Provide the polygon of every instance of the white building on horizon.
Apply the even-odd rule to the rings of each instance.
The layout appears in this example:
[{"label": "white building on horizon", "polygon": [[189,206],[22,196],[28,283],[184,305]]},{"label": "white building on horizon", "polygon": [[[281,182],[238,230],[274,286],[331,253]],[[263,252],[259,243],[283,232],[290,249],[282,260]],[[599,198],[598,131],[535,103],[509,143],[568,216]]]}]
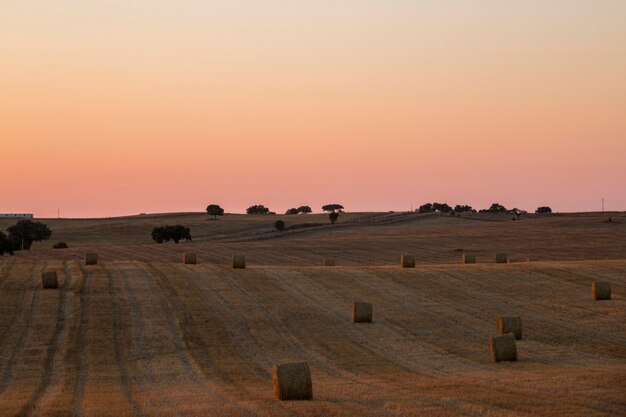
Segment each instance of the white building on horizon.
[{"label": "white building on horizon", "polygon": [[34,214],[30,213],[5,213],[7,214],[0,213],[0,219],[5,218],[29,219],[34,219]]}]

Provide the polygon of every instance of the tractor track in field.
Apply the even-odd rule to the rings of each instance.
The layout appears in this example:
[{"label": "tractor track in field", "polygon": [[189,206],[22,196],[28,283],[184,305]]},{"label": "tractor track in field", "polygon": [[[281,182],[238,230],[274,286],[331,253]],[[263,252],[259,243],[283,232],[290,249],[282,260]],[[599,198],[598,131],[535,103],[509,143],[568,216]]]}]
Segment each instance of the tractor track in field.
[{"label": "tractor track in field", "polygon": [[[244,349],[247,355],[257,358],[263,357],[264,350],[256,341],[245,322],[235,314],[236,308],[231,304],[217,291],[204,291],[192,279],[184,283],[193,287],[196,293],[206,293],[201,301],[213,314],[213,319],[218,321],[221,328],[229,338],[231,345],[238,345]],[[216,272],[212,270],[192,271],[186,265],[176,265],[175,268],[180,271],[182,269],[188,273],[190,272],[198,278],[213,279],[217,277]],[[266,378],[269,374],[268,369],[260,366],[254,366],[251,370],[255,375],[261,378]],[[217,375],[226,383],[237,385],[236,381],[232,380],[229,376],[220,370]],[[243,357],[240,357],[242,363],[245,363]],[[235,355],[240,356],[235,351]]]},{"label": "tractor track in field", "polygon": [[47,346],[47,350],[46,357],[44,361],[44,368],[41,381],[29,400],[21,409],[20,415],[29,416],[34,414],[39,415],[41,410],[37,408],[47,394],[51,394],[54,389],[54,384],[60,384],[64,358],[67,352],[68,326],[72,311],[72,302],[67,295],[72,281],[67,260],[63,264],[63,273],[65,277],[63,284],[59,287],[55,330]]},{"label": "tractor track in field", "polygon": [[[242,354],[236,350],[232,350],[232,354],[242,366],[250,370],[249,376],[257,380],[261,384],[270,377],[269,366],[259,365],[266,362],[266,352],[258,343],[243,320],[233,313],[238,309],[216,291],[205,291],[192,280],[184,280],[186,286],[190,285],[194,294],[205,294],[199,302],[209,308],[212,315],[212,320],[217,320],[228,341],[228,349],[244,348],[246,355]],[[230,386],[229,392],[233,387],[237,393],[250,391],[245,385],[233,379],[221,369],[210,362],[208,368],[201,366],[208,379],[215,374],[226,384]],[[202,273],[194,268],[182,265],[170,265],[178,272],[182,271],[204,280],[217,278],[214,268],[222,268],[217,266],[209,270],[202,269]],[[286,414],[293,417],[301,416],[297,411],[283,408],[275,404],[269,404],[270,411],[269,415],[274,416],[279,414]],[[240,404],[244,409],[247,415],[257,416],[264,415],[253,409],[247,404]],[[205,356],[210,351],[210,347],[206,345]],[[206,360],[200,359],[199,364],[204,365]],[[242,335],[248,339],[248,343],[241,339]],[[230,322],[230,327],[225,321]],[[232,325],[237,322],[237,326]],[[232,393],[227,396],[232,397]]]},{"label": "tractor track in field", "polygon": [[121,304],[116,293],[115,288],[114,279],[110,271],[105,266],[107,265],[102,265],[103,270],[107,278],[107,289],[110,302],[113,319],[113,338],[115,358],[116,365],[120,374],[120,386],[122,394],[127,402],[130,404],[136,416],[141,417],[147,416],[141,405],[134,399],[131,389],[131,381],[127,364],[128,360],[125,350],[122,346],[127,346],[131,343],[123,343],[122,339],[124,335],[122,324]]},{"label": "tractor track in field", "polygon": [[78,285],[77,292],[80,301],[79,318],[77,333],[77,353],[75,359],[76,379],[72,407],[72,415],[75,417],[83,417],[83,402],[88,371],[89,369],[89,363],[87,355],[86,343],[85,341],[90,319],[89,315],[90,293],[91,282],[90,277],[90,271],[81,266],[80,271],[80,281]]},{"label": "tractor track in field", "polygon": [[[146,383],[150,386],[156,386],[157,380],[152,370],[148,359],[149,355],[145,349],[146,329],[139,302],[128,284],[129,276],[124,269],[119,268],[123,290],[128,299],[128,304],[131,315],[133,339],[137,360],[141,365],[142,375],[139,383]],[[181,416],[172,403],[163,397],[156,397],[156,409],[164,410],[168,410],[172,415]],[[126,263],[131,266],[135,263],[131,261]]]},{"label": "tractor track in field", "polygon": [[[372,360],[379,363],[384,363],[388,367],[394,367],[405,372],[414,372],[402,363],[389,359],[388,353],[383,355],[379,350],[375,349],[367,342],[368,338],[367,334],[371,331],[370,325],[357,325],[351,324],[350,312],[351,302],[342,301],[336,298],[330,300],[326,297],[328,293],[327,289],[319,285],[307,274],[298,274],[299,286],[292,286],[279,274],[269,271],[263,271],[264,275],[272,277],[277,288],[284,294],[283,299],[289,300],[288,304],[294,308],[305,308],[314,311],[315,317],[325,316],[329,321],[334,322],[340,330],[333,330],[334,339],[341,339],[345,344],[349,344],[353,350],[349,355],[361,355],[364,350],[372,356]],[[336,363],[338,358],[342,357],[348,359],[349,357],[334,350],[324,352],[318,347],[316,360],[321,363]],[[347,378],[356,383],[361,383],[350,370],[346,370],[337,364],[333,367],[331,375]],[[289,333],[300,334],[298,327],[291,329]],[[347,327],[341,328],[341,322],[345,322]],[[324,327],[323,331],[331,331],[330,328]],[[306,286],[301,285],[303,281],[308,282]],[[342,317],[345,319],[340,321],[336,317]],[[318,293],[322,297],[315,297]],[[288,274],[294,274],[290,270]]]},{"label": "tractor track in field", "polygon": [[[186,304],[180,299],[180,295],[164,273],[153,264],[148,264],[147,268],[154,278],[157,284],[163,293],[167,295],[167,302],[163,296],[160,297],[162,303],[168,303],[167,310],[170,317],[169,321],[173,322],[176,315],[177,325],[172,323],[182,335],[182,342],[190,353],[191,357],[184,356],[184,366],[191,374],[193,382],[210,381],[208,375],[203,371],[201,376],[196,370],[196,366],[201,370],[207,368],[211,370],[211,376],[216,375],[223,380],[232,383],[225,374],[221,373],[215,362],[207,355],[198,355],[197,351],[208,352],[209,350],[204,342],[195,322],[192,314]],[[180,346],[176,348],[182,352],[184,347]],[[220,396],[220,400],[224,401],[226,399]]]},{"label": "tractor track in field", "polygon": [[2,286],[5,280],[10,276],[12,271],[14,268],[16,263],[13,259],[9,259],[9,260],[3,262],[3,263],[0,267],[0,286]]},{"label": "tractor track in field", "polygon": [[[32,276],[38,268],[36,268],[37,263],[33,263],[29,273],[29,277],[21,288],[24,295],[22,299],[24,302],[18,304],[11,326],[7,330],[4,334],[13,334],[17,323],[16,318],[21,316],[24,305],[27,304],[28,308],[24,322],[24,328],[20,333],[17,340],[11,349],[11,353],[4,364],[1,375],[0,384],[0,395],[6,390],[12,381],[17,358],[24,347],[25,342],[32,331],[35,316],[34,312],[38,305],[41,288],[41,283]],[[30,300],[26,299],[26,293],[25,288],[29,287],[29,282],[32,286],[33,280],[36,284],[33,287],[33,291]],[[44,262],[41,267],[42,271],[48,263]],[[3,334],[2,340],[5,339]]]},{"label": "tractor track in field", "polygon": [[[178,291],[169,279],[167,274],[152,264],[147,264],[162,292],[168,296],[160,298],[172,304],[168,306],[169,314],[178,316],[177,320],[185,345],[190,356],[189,361],[193,363],[199,373],[197,382],[211,383],[213,385],[212,381],[216,375],[223,383],[237,388],[240,392],[245,390],[244,386],[231,378],[224,372],[210,356],[211,348],[205,344],[204,340],[192,313],[181,297]],[[211,392],[220,402],[227,403],[233,401],[232,394],[217,392],[221,389],[212,385]],[[237,404],[242,412],[249,416],[259,416],[258,412],[253,410],[248,404]],[[181,272],[175,268],[171,264],[167,264],[177,273]],[[189,268],[186,272],[194,275],[194,270]],[[199,294],[196,286],[194,293]]]},{"label": "tractor track in field", "polygon": [[[173,302],[164,297],[162,293],[166,290],[164,280],[164,276],[155,268],[145,264],[135,264],[143,273],[144,282],[149,285],[151,295],[157,302],[166,320],[168,333],[175,349],[176,355],[185,372],[186,377],[195,384],[205,383],[207,382],[194,364],[194,361],[187,351],[187,344],[185,340],[186,324],[193,325],[191,314],[182,316],[186,319],[183,323],[177,318],[175,307],[173,309],[168,301]],[[180,303],[175,306],[181,308],[185,311],[185,304]],[[154,282],[157,286],[157,289],[152,285]],[[188,333],[188,336],[198,336],[192,335]]]},{"label": "tractor track in field", "polygon": [[[448,355],[454,356],[468,369],[477,369],[477,361],[466,357],[467,352],[456,348],[422,340],[423,335],[415,331],[416,324],[394,318],[402,315],[402,311],[409,308],[417,302],[415,299],[406,299],[407,287],[412,288],[411,282],[405,278],[401,281],[381,278],[387,271],[379,271],[380,276],[369,271],[365,272],[361,271],[363,275],[374,281],[371,283],[361,279],[358,284],[359,291],[367,290],[373,300],[378,297],[387,302],[391,302],[397,312],[393,317],[387,317],[380,319],[389,322],[391,328],[397,335],[410,338],[411,342],[432,356],[431,360]],[[437,327],[437,331],[450,340],[461,339],[457,332],[453,332],[447,329],[445,325],[449,319],[424,307],[420,312],[421,316],[428,319],[430,323],[442,323]],[[421,285],[422,290],[426,283],[432,288],[436,289],[435,294],[424,300],[432,304],[450,307],[449,297],[438,293],[439,284],[431,280],[422,280]],[[430,365],[426,368],[415,368],[415,364],[409,363],[400,355],[394,359],[413,371],[432,373],[434,375],[444,375],[446,374]],[[371,348],[383,353],[389,354],[388,348],[379,342],[369,341]],[[452,305],[452,312],[477,320],[483,321]],[[476,328],[458,321],[454,321],[469,334],[475,333]],[[339,273],[351,279],[348,271],[340,271]],[[410,272],[402,271],[402,274],[412,274],[408,278],[418,278]],[[468,340],[464,339],[462,344],[467,344]],[[380,317],[380,313],[376,316]]]}]

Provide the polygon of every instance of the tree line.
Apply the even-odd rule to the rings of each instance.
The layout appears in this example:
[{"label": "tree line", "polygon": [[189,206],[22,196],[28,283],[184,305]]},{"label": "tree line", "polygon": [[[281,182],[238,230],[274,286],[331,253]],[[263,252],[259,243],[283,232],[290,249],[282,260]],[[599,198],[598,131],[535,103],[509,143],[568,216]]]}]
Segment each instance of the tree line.
[{"label": "tree line", "polygon": [[[433,203],[428,203],[421,205],[418,209],[414,210],[419,213],[447,213],[451,214],[462,213],[492,213],[511,214],[516,215],[519,220],[520,215],[527,214],[527,211],[516,208],[508,209],[504,206],[498,203],[493,203],[489,208],[485,209],[477,210],[468,205],[458,205],[452,207],[446,203],[441,203],[435,202]],[[552,213],[552,209],[548,206],[540,206],[534,212],[538,214],[543,214]]]}]

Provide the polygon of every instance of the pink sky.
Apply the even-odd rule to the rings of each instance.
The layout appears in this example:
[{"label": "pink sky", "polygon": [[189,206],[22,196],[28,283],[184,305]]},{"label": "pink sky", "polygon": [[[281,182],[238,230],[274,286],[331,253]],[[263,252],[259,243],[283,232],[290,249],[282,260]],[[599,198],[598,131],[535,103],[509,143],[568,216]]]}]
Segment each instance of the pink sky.
[{"label": "pink sky", "polygon": [[626,2],[622,1],[344,1],[190,2],[116,1],[98,2],[9,0],[0,4],[0,171],[1,177],[0,212],[32,212],[41,217],[61,215],[69,217],[110,216],[146,212],[201,211],[210,203],[219,203],[229,212],[242,212],[251,204],[263,204],[278,212],[306,203],[318,211],[322,204],[339,202],[349,211],[404,210],[432,200],[483,208],[495,202],[531,210],[544,203],[559,211],[600,210],[603,196],[609,210],[626,210]]}]

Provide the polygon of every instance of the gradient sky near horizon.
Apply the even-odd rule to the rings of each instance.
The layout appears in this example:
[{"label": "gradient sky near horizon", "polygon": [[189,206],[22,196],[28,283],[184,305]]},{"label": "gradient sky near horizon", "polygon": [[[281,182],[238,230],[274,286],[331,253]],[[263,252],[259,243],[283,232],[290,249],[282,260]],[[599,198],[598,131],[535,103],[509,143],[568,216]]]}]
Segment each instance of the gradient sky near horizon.
[{"label": "gradient sky near horizon", "polygon": [[339,202],[349,211],[407,210],[428,201],[468,204],[481,209],[494,202],[530,210],[545,204],[558,211],[599,211],[604,197],[607,210],[626,210],[626,0],[534,0],[473,0],[161,1],[149,0],[69,1],[2,0],[0,10],[0,212],[33,212],[38,216],[87,217],[124,215],[145,212],[201,211],[210,203],[218,203],[229,212],[242,212],[251,204],[263,204],[278,212],[306,203],[318,211],[321,204]]}]

